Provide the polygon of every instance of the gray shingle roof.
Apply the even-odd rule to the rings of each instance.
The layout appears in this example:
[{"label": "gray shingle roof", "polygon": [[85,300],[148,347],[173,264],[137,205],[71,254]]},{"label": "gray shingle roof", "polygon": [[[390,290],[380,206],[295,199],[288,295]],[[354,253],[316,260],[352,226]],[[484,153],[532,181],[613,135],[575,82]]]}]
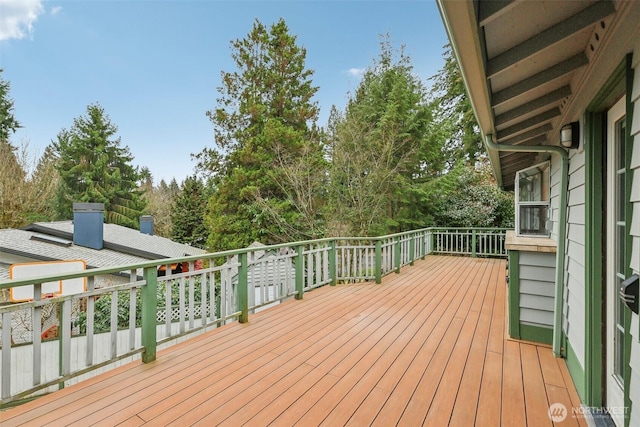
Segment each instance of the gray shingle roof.
[{"label": "gray shingle roof", "polygon": [[[167,238],[153,235],[148,235],[136,230],[113,224],[104,224],[103,233],[103,237],[105,248],[133,254],[149,259],[168,258],[182,257],[186,255],[194,255],[207,253],[204,250],[180,243],[175,242]],[[25,229],[58,236],[73,240],[73,221],[58,221],[56,222],[41,222],[32,224]]]},{"label": "gray shingle roof", "polygon": [[[188,245],[175,242],[163,237],[144,234],[132,229],[112,224],[104,224],[104,249],[98,250],[73,244],[73,221],[59,221],[61,222],[36,223],[22,229],[0,229],[0,252],[16,255],[28,259],[45,261],[50,260],[84,260],[88,268],[109,267],[142,263],[151,259],[174,258],[190,255],[204,254],[206,251]],[[0,280],[9,279],[9,264],[0,255]],[[69,241],[66,245],[61,242],[41,241],[42,236],[46,240],[46,236],[54,236]]]},{"label": "gray shingle roof", "polygon": [[[35,232],[15,229],[0,229],[0,252],[6,252],[30,258],[42,260],[72,260],[81,259],[85,261],[88,268],[95,268],[141,263],[149,259],[115,251],[109,249],[97,250],[76,245],[62,246],[55,244],[36,240],[32,240],[32,236],[40,234]],[[0,270],[4,270],[4,264],[0,264]]]}]

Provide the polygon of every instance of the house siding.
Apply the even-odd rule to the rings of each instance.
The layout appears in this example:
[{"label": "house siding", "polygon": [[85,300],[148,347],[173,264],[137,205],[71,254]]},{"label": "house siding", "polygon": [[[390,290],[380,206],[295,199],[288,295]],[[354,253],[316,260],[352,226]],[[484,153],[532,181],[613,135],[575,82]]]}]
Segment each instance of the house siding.
[{"label": "house siding", "polygon": [[519,301],[520,309],[520,323],[545,328],[552,328],[553,326],[555,275],[555,253],[538,253],[521,251],[519,261],[520,267],[520,297]]},{"label": "house siding", "polygon": [[[634,75],[631,99],[634,104],[632,124],[630,132],[633,138],[632,155],[630,167],[632,176],[632,184],[630,200],[632,204],[632,217],[629,232],[632,240],[631,267],[635,274],[640,274],[640,46],[636,46],[633,56],[633,63]],[[640,322],[637,314],[632,314],[631,331],[632,339],[630,361],[631,372],[629,396],[631,401],[630,425],[640,425]]]},{"label": "house siding", "polygon": [[563,318],[563,330],[569,341],[579,363],[583,369],[585,365],[585,157],[584,153],[572,149],[570,153],[569,166],[567,225],[567,241],[565,257],[565,279]]},{"label": "house siding", "polygon": [[559,198],[561,187],[561,158],[557,155],[553,155],[551,161],[550,192],[551,222],[551,239],[557,242],[559,235],[559,226],[562,222],[559,217],[560,211],[560,196]]}]

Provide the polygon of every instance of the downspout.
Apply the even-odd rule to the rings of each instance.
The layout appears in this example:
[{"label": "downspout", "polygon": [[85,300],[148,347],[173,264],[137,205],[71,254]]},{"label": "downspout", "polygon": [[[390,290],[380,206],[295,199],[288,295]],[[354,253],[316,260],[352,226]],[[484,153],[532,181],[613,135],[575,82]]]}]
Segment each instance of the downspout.
[{"label": "downspout", "polygon": [[490,149],[498,151],[513,152],[528,152],[551,153],[559,154],[562,160],[561,165],[561,186],[559,198],[559,223],[556,259],[555,300],[553,334],[553,352],[556,357],[561,357],[562,353],[561,343],[562,333],[563,302],[565,260],[565,249],[566,245],[567,221],[568,173],[568,154],[566,150],[560,147],[554,146],[516,146],[493,143],[493,135],[490,134],[485,136],[485,144]]}]

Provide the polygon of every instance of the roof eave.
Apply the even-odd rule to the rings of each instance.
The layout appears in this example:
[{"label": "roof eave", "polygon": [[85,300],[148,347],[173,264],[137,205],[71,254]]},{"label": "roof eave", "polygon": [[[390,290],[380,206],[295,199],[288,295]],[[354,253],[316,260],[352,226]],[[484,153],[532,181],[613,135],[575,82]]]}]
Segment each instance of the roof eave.
[{"label": "roof eave", "polygon": [[[475,18],[474,2],[437,0],[437,4],[453,51],[459,65],[462,78],[484,141],[486,135],[495,135],[495,128],[483,58],[476,17]],[[485,144],[498,185],[503,186],[499,153]]]}]

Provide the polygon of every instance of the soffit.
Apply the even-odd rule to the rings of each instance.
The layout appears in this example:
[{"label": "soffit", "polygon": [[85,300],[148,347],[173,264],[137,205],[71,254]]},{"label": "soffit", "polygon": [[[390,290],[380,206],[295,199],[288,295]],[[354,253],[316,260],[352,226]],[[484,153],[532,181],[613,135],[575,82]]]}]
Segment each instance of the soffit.
[{"label": "soffit", "polygon": [[[585,96],[584,80],[608,36],[618,10],[639,7],[628,2],[601,0],[560,1],[556,0],[523,1],[505,0],[477,0],[470,2],[439,0],[439,6],[456,53],[479,121],[485,135],[491,134],[496,143],[514,145],[558,145],[559,130],[565,123],[579,119],[575,106],[576,96]],[[504,188],[513,189],[515,172],[535,163],[537,155],[529,153],[502,153],[490,153],[496,174]],[[475,84],[478,70],[484,73],[485,87]],[[474,37],[469,36],[469,25],[475,30]],[[471,50],[478,52],[475,57],[467,53]],[[483,102],[478,102],[483,97],[489,98]]]}]

